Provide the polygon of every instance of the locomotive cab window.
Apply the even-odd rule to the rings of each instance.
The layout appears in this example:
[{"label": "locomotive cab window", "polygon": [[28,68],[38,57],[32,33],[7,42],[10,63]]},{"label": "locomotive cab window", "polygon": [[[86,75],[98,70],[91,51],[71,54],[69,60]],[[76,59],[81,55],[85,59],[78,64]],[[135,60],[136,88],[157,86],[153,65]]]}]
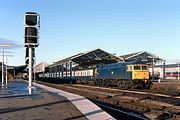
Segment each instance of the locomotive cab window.
[{"label": "locomotive cab window", "polygon": [[132,66],[127,66],[127,70],[131,70],[130,71],[132,70]]},{"label": "locomotive cab window", "polygon": [[142,70],[147,70],[149,68],[146,66],[142,66]]},{"label": "locomotive cab window", "polygon": [[129,66],[129,70],[132,70],[132,66]]},{"label": "locomotive cab window", "polygon": [[134,66],[134,70],[141,70],[141,67],[139,66]]}]

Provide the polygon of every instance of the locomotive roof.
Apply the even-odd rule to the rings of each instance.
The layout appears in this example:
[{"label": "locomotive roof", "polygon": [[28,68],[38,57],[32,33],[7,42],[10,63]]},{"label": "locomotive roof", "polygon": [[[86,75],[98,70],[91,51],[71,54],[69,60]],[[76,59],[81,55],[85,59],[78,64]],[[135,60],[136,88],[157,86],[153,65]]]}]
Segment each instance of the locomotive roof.
[{"label": "locomotive roof", "polygon": [[104,65],[100,66],[103,67],[107,67],[105,68],[110,67],[112,67],[117,66],[115,67],[120,66],[118,67],[123,66],[134,64],[145,64],[145,62],[138,60],[136,60],[134,61],[125,62],[115,63]]}]

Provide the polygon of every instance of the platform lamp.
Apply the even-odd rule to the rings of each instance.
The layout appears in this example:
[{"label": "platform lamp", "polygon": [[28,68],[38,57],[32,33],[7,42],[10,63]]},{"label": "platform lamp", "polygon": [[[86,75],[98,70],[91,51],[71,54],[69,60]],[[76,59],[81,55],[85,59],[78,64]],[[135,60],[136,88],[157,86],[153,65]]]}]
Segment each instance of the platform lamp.
[{"label": "platform lamp", "polygon": [[15,45],[13,44],[0,44],[0,47],[2,47],[2,88],[4,85],[4,53],[5,47],[10,47]]},{"label": "platform lamp", "polygon": [[7,68],[8,62],[8,57],[13,57],[13,55],[4,55],[6,58],[6,86],[8,81],[8,75],[7,77],[8,73],[8,66]]},{"label": "platform lamp", "polygon": [[180,63],[178,61],[177,65],[178,63],[178,79],[179,81],[179,76],[180,64],[179,66]]},{"label": "platform lamp", "polygon": [[24,34],[25,32],[24,39],[24,46],[28,51],[28,55],[27,60],[28,58],[28,64],[29,86],[28,85],[29,90],[29,94],[31,94],[32,90],[32,70],[33,62],[32,64],[33,60],[33,49],[36,47],[38,47],[39,43],[38,41],[39,37],[40,22],[40,18],[39,14],[38,14],[34,12],[27,12],[25,13],[24,22]]}]

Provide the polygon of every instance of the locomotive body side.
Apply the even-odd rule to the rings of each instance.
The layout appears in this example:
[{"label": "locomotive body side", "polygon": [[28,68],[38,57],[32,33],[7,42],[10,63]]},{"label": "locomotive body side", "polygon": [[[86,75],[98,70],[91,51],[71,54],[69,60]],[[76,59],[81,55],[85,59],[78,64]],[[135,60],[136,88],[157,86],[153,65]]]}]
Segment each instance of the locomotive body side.
[{"label": "locomotive body side", "polygon": [[[134,63],[132,62],[116,63],[102,66],[97,68],[97,74],[96,79],[99,81],[96,83],[100,84],[99,83],[111,85],[116,85],[120,87],[121,88],[150,88],[152,84],[152,83],[149,78],[149,70],[147,65],[140,62],[134,61]],[[105,82],[107,83],[104,83]]]},{"label": "locomotive body side", "polygon": [[107,79],[111,80],[118,79],[127,79],[126,76],[126,63],[113,63],[115,64],[111,64],[103,66],[97,68],[97,74],[96,79]]}]

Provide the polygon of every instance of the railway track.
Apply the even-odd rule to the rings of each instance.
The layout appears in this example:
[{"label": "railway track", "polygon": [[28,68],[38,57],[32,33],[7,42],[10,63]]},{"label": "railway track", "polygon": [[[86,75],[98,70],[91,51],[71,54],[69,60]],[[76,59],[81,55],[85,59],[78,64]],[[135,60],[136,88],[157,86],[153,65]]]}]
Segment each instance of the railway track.
[{"label": "railway track", "polygon": [[96,102],[98,101],[90,100],[93,102],[102,109],[108,113],[116,119],[118,120],[119,119],[123,120],[127,120],[128,117],[128,120],[149,120],[148,118],[141,114],[130,111],[121,110],[121,108],[117,108],[113,107],[110,105],[105,104],[101,102]]},{"label": "railway track", "polygon": [[[144,95],[148,95],[146,94],[159,97],[172,98],[180,99],[180,95],[178,93],[178,96],[174,96],[174,92],[171,96],[171,94],[167,94],[166,92],[166,94],[158,93],[153,93],[149,90],[143,91],[139,91],[135,90],[137,91],[129,90],[123,90],[112,88],[99,87],[95,86],[82,85],[78,84],[74,84],[73,86],[77,87],[75,86],[79,87],[77,86],[82,87],[89,88],[98,89],[111,91],[122,92],[130,93]],[[67,86],[69,86],[68,83]]]},{"label": "railway track", "polygon": [[[179,96],[173,96],[165,94],[152,93],[149,91],[150,92],[145,91],[141,92],[142,91],[136,91],[120,90],[116,89],[99,87],[82,85],[72,84],[58,84],[40,83],[46,85],[60,89],[69,92],[81,95],[86,97],[90,99],[96,103],[100,103],[99,105],[100,107],[104,107],[104,109],[112,109],[108,111],[112,111],[113,110],[117,112],[121,109],[123,111],[128,109],[128,113],[132,113],[129,111],[134,111],[138,113],[141,113],[148,118],[153,119],[169,119],[176,120],[180,119],[180,100]],[[114,106],[115,107],[110,107],[110,106]],[[137,115],[140,116],[140,115],[141,114]]]}]

